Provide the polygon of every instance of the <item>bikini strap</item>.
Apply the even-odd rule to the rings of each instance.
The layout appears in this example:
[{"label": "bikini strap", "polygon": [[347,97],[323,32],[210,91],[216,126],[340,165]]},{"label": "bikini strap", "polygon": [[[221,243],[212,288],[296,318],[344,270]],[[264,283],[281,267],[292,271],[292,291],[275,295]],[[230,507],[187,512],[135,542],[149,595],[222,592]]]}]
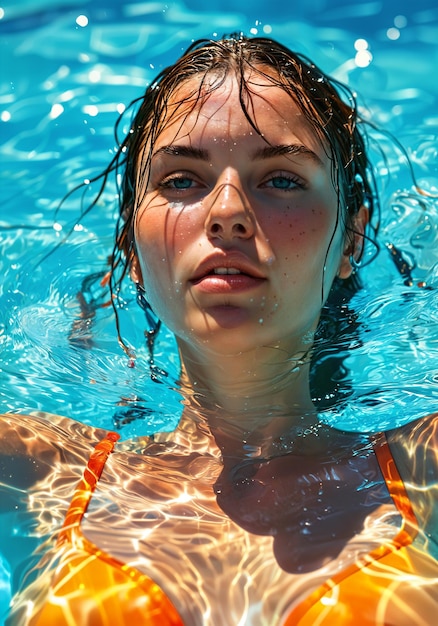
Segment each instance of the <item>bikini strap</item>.
[{"label": "bikini strap", "polygon": [[402,529],[395,539],[395,542],[402,545],[406,545],[411,542],[418,532],[418,522],[407,492],[393,456],[385,433],[380,433],[373,443],[373,448],[390,495],[403,520]]},{"label": "bikini strap", "polygon": [[[391,497],[402,518],[402,527],[395,537],[385,542],[365,555],[359,557],[352,563],[326,581],[316,589],[306,598],[291,610],[282,626],[294,626],[298,624],[315,624],[315,621],[301,621],[313,608],[326,594],[328,598],[323,610],[330,605],[339,593],[340,586],[346,579],[351,578],[353,588],[355,583],[354,575],[372,566],[411,544],[418,531],[418,523],[403,482],[391,452],[386,433],[379,433],[372,441],[374,451],[384,479]],[[332,623],[321,619],[318,623]],[[372,580],[372,572],[369,579]]]},{"label": "bikini strap", "polygon": [[74,528],[78,528],[87,509],[92,495],[101,476],[104,467],[109,456],[113,450],[116,442],[120,439],[120,434],[113,432],[108,432],[104,438],[95,446],[90,456],[81,479],[76,487],[71,501],[61,530],[58,539],[58,544],[62,543],[66,540],[71,540],[71,533]]}]

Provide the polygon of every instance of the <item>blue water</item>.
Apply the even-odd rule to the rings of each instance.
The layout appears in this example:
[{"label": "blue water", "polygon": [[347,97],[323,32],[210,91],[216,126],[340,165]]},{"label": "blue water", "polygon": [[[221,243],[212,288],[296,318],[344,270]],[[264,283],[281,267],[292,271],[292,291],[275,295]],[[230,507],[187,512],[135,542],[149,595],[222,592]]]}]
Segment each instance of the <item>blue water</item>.
[{"label": "blue water", "polygon": [[[198,37],[216,37],[231,31],[270,35],[312,57],[326,71],[343,80],[357,91],[364,115],[396,135],[410,155],[419,184],[430,191],[437,190],[438,85],[435,78],[438,55],[438,10],[432,1],[421,0],[415,3],[306,0],[284,8],[284,3],[251,2],[251,9],[228,2],[189,2],[136,2],[7,0],[0,10],[2,69],[0,92],[2,204],[0,211],[0,269],[3,279],[0,287],[1,411],[47,410],[111,428],[124,406],[138,399],[144,416],[121,427],[124,437],[175,426],[180,412],[179,396],[173,389],[178,373],[178,361],[171,336],[164,331],[157,346],[156,359],[170,375],[159,387],[149,379],[143,336],[144,323],[129,283],[123,293],[122,334],[138,354],[137,367],[128,368],[128,360],[117,344],[112,310],[100,309],[92,327],[93,348],[84,350],[68,340],[79,312],[76,295],[86,274],[104,269],[114,226],[114,189],[107,191],[99,209],[77,225],[81,198],[76,194],[55,214],[55,207],[66,191],[102,170],[114,150],[113,126],[122,108],[143,91],[145,84]],[[436,408],[438,366],[437,291],[405,286],[383,244],[390,241],[415,263],[414,279],[438,287],[438,222],[436,201],[416,196],[404,157],[386,139],[379,137],[386,150],[386,160],[374,149],[382,196],[381,252],[377,260],[364,270],[365,288],[357,297],[356,307],[364,320],[362,342],[345,362],[351,371],[354,393],[349,403],[327,416],[345,427],[370,429],[407,421]],[[73,225],[75,230],[60,248],[54,249]]]},{"label": "blue water", "polygon": [[[54,210],[65,192],[103,169],[114,150],[113,126],[124,105],[141,94],[148,81],[198,37],[215,37],[234,31],[271,36],[313,58],[322,68],[356,89],[364,115],[396,135],[410,155],[419,184],[430,191],[438,190],[438,83],[435,78],[438,61],[438,9],[435,1],[397,2],[306,0],[300,3],[219,1],[161,2],[82,0],[0,0],[1,81],[0,85],[1,173],[0,242],[0,351],[1,357],[0,412],[42,409],[108,428],[120,427],[125,437],[173,428],[180,414],[180,399],[174,388],[178,373],[178,360],[171,335],[164,330],[156,347],[156,362],[169,373],[158,385],[149,379],[141,313],[137,308],[130,284],[122,295],[122,334],[138,354],[135,369],[117,344],[112,311],[100,309],[91,329],[93,347],[74,346],[68,339],[80,312],[76,296],[84,276],[104,269],[114,227],[114,188],[107,192],[98,210],[77,225],[81,198],[74,195],[57,215]],[[404,158],[387,140],[380,138],[387,149],[386,160],[374,149],[382,197],[381,254],[364,271],[365,287],[354,302],[363,322],[360,343],[346,356],[345,364],[350,368],[353,393],[348,404],[331,411],[326,417],[341,427],[371,429],[395,426],[438,408],[438,202],[416,195]],[[413,262],[415,285],[407,288],[383,245],[392,241]],[[0,604],[9,600],[9,582],[7,565],[0,559]],[[141,418],[123,424],[125,406],[141,407]],[[55,248],[73,225],[75,230],[60,248]],[[424,280],[431,289],[417,288],[416,282]]]}]

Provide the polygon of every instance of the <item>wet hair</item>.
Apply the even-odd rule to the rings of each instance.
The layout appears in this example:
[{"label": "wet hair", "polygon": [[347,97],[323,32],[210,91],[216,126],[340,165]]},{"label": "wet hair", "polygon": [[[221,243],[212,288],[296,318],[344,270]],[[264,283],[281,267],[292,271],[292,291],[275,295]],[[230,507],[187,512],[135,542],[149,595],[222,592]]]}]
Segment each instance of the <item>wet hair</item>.
[{"label": "wet hair", "polygon": [[[171,118],[180,111],[186,115],[211,93],[222,85],[230,75],[237,79],[242,110],[255,132],[262,136],[263,132],[251,114],[251,86],[257,75],[287,93],[296,104],[320,141],[330,160],[333,185],[338,197],[338,214],[332,238],[340,222],[354,246],[354,218],[363,204],[368,208],[371,224],[374,214],[378,214],[378,196],[373,171],[367,156],[364,124],[358,113],[355,96],[347,86],[329,77],[307,58],[268,38],[248,38],[239,33],[219,40],[202,39],[194,42],[176,62],[163,70],[147,88],[144,95],[132,102],[129,110],[135,111],[129,131],[123,139],[117,137],[126,114],[120,117],[116,125],[117,152],[105,171],[90,182],[100,181],[100,186],[92,202],[87,205],[83,215],[89,212],[98,202],[105,190],[109,176],[115,172],[118,188],[119,210],[114,247],[109,259],[110,269],[108,276],[112,304],[115,312],[118,337],[121,346],[128,352],[120,332],[117,308],[117,297],[136,253],[134,231],[136,212],[148,183],[151,158],[156,140]],[[328,299],[326,294],[322,294],[323,311],[321,319],[328,316],[335,325],[340,308],[345,306],[360,284],[356,273],[346,280],[336,279]]]},{"label": "wet hair", "polygon": [[[377,200],[376,186],[365,148],[365,140],[358,127],[360,121],[354,95],[348,87],[330,78],[305,57],[268,38],[248,38],[238,34],[219,40],[200,40],[192,44],[176,63],[163,70],[135,103],[138,108],[128,134],[120,143],[120,148],[109,168],[122,173],[120,191],[120,209],[114,250],[111,257],[111,287],[113,294],[117,291],[135,255],[134,226],[136,211],[148,182],[150,162],[155,142],[171,116],[180,106],[188,104],[195,108],[201,99],[221,86],[230,74],[238,80],[241,108],[256,133],[263,135],[251,113],[251,87],[248,83],[248,76],[259,75],[286,92],[297,105],[321,142],[331,161],[333,185],[338,195],[338,220],[342,220],[346,230],[352,234],[353,219],[363,204],[368,207],[371,222]],[[196,86],[189,92],[175,98],[181,87],[193,78],[197,79]],[[169,102],[172,97],[172,113],[169,112]]]}]

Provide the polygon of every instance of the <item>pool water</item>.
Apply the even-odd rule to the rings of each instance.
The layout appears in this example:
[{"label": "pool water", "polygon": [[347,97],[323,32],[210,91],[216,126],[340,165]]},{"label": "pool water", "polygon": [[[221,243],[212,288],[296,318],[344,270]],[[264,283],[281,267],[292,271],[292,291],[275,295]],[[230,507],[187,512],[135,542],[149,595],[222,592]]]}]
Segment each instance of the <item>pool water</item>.
[{"label": "pool water", "polygon": [[[78,222],[82,195],[73,194],[58,213],[55,208],[66,192],[102,170],[115,150],[113,126],[126,105],[144,91],[145,85],[195,39],[237,31],[270,36],[311,57],[322,69],[347,83],[357,92],[363,115],[396,136],[408,152],[419,187],[438,193],[438,84],[435,79],[438,60],[438,9],[434,0],[402,2],[308,0],[294,3],[253,1],[249,3],[210,0],[207,10],[201,0],[158,2],[104,0],[0,0],[1,81],[0,85],[1,173],[2,204],[0,210],[0,337],[1,359],[0,412],[44,410],[110,429],[119,428],[124,439],[175,427],[182,409],[177,389],[178,359],[170,332],[161,331],[154,358],[167,375],[154,382],[150,380],[144,337],[144,317],[137,306],[132,286],[127,284],[121,296],[121,331],[137,356],[135,368],[117,343],[113,312],[108,307],[99,309],[95,317],[83,322],[77,297],[85,277],[105,270],[115,221],[114,187],[108,189],[97,210]],[[326,411],[325,419],[347,429],[375,430],[399,425],[438,409],[438,201],[416,193],[404,155],[383,135],[372,133],[385,148],[385,155],[370,145],[378,173],[382,204],[379,256],[362,270],[364,288],[351,303],[359,315],[360,339],[344,354],[352,389],[348,402],[336,404]],[[393,243],[412,267],[412,285],[406,285],[385,245]],[[8,569],[0,559],[0,599],[9,597]],[[87,295],[98,299],[102,293],[97,280]]]}]

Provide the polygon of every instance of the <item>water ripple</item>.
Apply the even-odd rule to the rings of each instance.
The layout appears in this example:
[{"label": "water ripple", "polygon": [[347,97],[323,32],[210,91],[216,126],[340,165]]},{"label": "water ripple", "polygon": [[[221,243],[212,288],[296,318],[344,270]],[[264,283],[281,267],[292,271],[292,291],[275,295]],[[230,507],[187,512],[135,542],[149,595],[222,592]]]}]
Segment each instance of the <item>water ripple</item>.
[{"label": "water ripple", "polygon": [[[435,75],[438,10],[425,0],[403,9],[405,20],[396,25],[392,7],[372,2],[331,3],[326,0],[309,0],[290,9],[255,0],[249,9],[226,0],[206,6],[201,0],[168,3],[53,0],[4,1],[4,17],[0,22],[4,60],[0,92],[2,207],[0,214],[0,346],[2,362],[1,410],[42,408],[110,427],[114,425],[114,414],[125,436],[174,423],[180,412],[179,398],[172,389],[178,376],[178,360],[171,335],[163,332],[155,355],[170,377],[159,385],[161,401],[157,402],[157,384],[150,382],[143,336],[143,319],[128,286],[122,316],[123,332],[139,356],[136,367],[130,369],[115,337],[114,321],[111,309],[101,309],[90,324],[78,325],[79,306],[76,295],[87,272],[104,270],[114,227],[114,187],[110,188],[93,215],[74,231],[70,241],[43,261],[78,219],[81,195],[71,197],[55,219],[55,208],[65,192],[100,171],[114,151],[113,126],[122,108],[142,92],[146,83],[194,39],[234,31],[273,36],[304,53],[356,90],[363,114],[395,133],[408,150],[419,183],[428,191],[437,191],[438,85],[430,78]],[[341,345],[353,390],[348,407],[339,405],[334,409],[339,425],[373,428],[379,420],[390,419],[395,425],[436,407],[438,312],[438,202],[416,194],[402,155],[380,136],[385,148],[386,160],[370,145],[377,164],[382,195],[381,251],[376,261],[363,269],[364,288],[352,304],[360,314],[360,333],[349,350]],[[386,243],[394,244],[412,265],[413,286],[407,287],[387,251]],[[355,41],[364,39],[373,58],[366,68],[357,64]],[[430,290],[417,286],[425,282]],[[73,326],[77,337],[71,341]]]}]

